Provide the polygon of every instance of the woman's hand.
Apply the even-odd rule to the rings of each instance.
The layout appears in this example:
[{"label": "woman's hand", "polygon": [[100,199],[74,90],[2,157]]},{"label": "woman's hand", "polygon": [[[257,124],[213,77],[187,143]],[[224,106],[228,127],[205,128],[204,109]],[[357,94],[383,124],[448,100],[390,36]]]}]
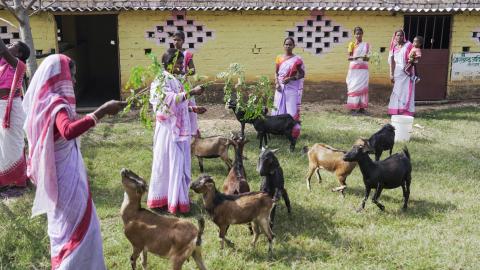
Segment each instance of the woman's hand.
[{"label": "woman's hand", "polygon": [[291,78],[293,77],[288,77],[283,79],[283,84],[287,84],[294,79]]},{"label": "woman's hand", "polygon": [[390,74],[390,80],[392,84],[395,83],[393,74]]},{"label": "woman's hand", "polygon": [[197,114],[202,114],[206,112],[208,110],[205,107],[201,106],[193,106],[192,109],[193,112]]},{"label": "woman's hand", "polygon": [[197,86],[190,91],[190,95],[195,96],[197,96],[202,95],[205,89],[204,88],[200,86]]},{"label": "woman's hand", "polygon": [[106,115],[115,115],[127,105],[127,102],[125,101],[110,100],[99,107],[94,113],[98,120],[102,118]]}]

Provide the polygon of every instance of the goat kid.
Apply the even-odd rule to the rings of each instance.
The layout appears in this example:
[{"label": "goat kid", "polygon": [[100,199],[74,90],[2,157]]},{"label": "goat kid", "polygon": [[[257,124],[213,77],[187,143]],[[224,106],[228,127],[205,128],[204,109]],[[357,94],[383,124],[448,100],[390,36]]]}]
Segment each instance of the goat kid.
[{"label": "goat kid", "polygon": [[190,257],[193,257],[198,268],[202,270],[206,270],[201,253],[201,245],[205,222],[203,218],[198,219],[199,229],[196,228],[194,224],[186,220],[173,217],[165,217],[152,212],[141,207],[141,201],[142,195],[147,191],[147,185],[145,181],[130,170],[122,169],[121,173],[123,186],[125,191],[124,199],[121,208],[120,212],[124,225],[124,232],[133,247],[133,253],[130,259],[132,269],[136,269],[136,261],[140,254],[142,258],[142,267],[147,270],[147,251],[151,252],[159,256],[169,258],[173,266],[173,270],[180,270],[185,261]]},{"label": "goat kid", "polygon": [[358,210],[359,211],[363,210],[368,199],[371,189],[376,189],[372,202],[376,204],[384,212],[385,207],[378,201],[383,189],[392,189],[402,187],[404,200],[403,209],[406,211],[410,194],[411,174],[412,168],[410,159],[410,155],[406,146],[403,150],[403,153],[398,153],[393,155],[382,161],[373,162],[367,153],[372,150],[367,148],[369,146],[355,146],[344,156],[344,160],[350,162],[357,161],[362,172],[365,189],[365,196]]},{"label": "goat kid", "polygon": [[391,157],[394,144],[395,132],[395,128],[390,124],[385,124],[380,130],[375,133],[367,140],[368,144],[371,149],[370,152],[375,154],[375,161],[379,161],[382,154],[384,150],[388,150]]},{"label": "goat kid", "polygon": [[[277,149],[270,150],[264,148],[260,154],[257,164],[257,171],[262,177],[262,181],[260,191],[267,193],[276,202],[277,202],[282,196],[284,200],[289,214],[291,214],[291,207],[289,197],[287,191],[284,186],[284,178],[283,171],[275,154],[279,150]],[[275,216],[276,204],[275,204],[272,209],[270,216],[270,226],[273,230]]]},{"label": "goat kid", "polygon": [[273,253],[273,241],[274,235],[269,225],[270,219],[270,215],[273,205],[273,201],[268,194],[257,192],[245,193],[237,195],[227,195],[219,192],[216,188],[213,179],[207,175],[203,175],[191,184],[191,189],[202,195],[205,208],[215,224],[219,227],[219,236],[222,250],[225,242],[230,245],[234,244],[226,238],[227,231],[230,225],[235,224],[241,224],[252,223],[254,234],[252,242],[254,248],[262,230],[265,233],[269,242],[269,246],[268,250],[270,257]]},{"label": "goat kid", "polygon": [[204,173],[203,158],[216,158],[220,157],[224,161],[230,171],[232,166],[232,162],[228,155],[229,146],[234,144],[230,139],[219,136],[211,136],[213,137],[199,138],[195,138],[192,140],[191,147],[192,155],[196,156],[199,162],[200,172]]},{"label": "goat kid", "polygon": [[[332,189],[332,192],[341,192],[344,197],[345,195],[345,189],[347,188],[346,179],[351,173],[358,163],[352,162],[344,161],[343,157],[347,151],[340,150],[326,144],[316,143],[309,150],[308,147],[304,147],[303,152],[308,152],[309,166],[309,171],[306,180],[308,190],[311,190],[311,186],[310,182],[312,175],[316,172],[318,182],[321,183],[322,179],[320,173],[320,168],[335,174],[339,182],[340,186]],[[364,145],[366,142],[359,138],[353,145]]]}]

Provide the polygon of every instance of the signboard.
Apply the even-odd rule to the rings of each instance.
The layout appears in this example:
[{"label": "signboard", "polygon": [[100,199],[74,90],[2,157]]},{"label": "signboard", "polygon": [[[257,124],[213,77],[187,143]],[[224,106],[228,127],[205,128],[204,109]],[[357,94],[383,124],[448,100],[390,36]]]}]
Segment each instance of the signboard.
[{"label": "signboard", "polygon": [[452,58],[451,81],[480,81],[480,53],[474,53],[467,52],[463,53],[457,53],[453,54]]}]

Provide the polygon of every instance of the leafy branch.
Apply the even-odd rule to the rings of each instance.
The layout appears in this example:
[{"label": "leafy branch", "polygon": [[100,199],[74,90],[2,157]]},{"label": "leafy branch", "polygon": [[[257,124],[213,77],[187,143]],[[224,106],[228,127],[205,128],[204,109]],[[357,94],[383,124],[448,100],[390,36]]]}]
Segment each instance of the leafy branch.
[{"label": "leafy branch", "polygon": [[270,109],[274,108],[273,103],[273,89],[272,84],[267,76],[260,76],[254,84],[247,85],[245,78],[245,68],[240,64],[232,62],[226,71],[217,74],[217,78],[224,81],[224,101],[227,106],[234,97],[237,111],[244,111],[245,114],[242,120],[251,120],[259,117],[263,117],[264,111],[265,108]]}]

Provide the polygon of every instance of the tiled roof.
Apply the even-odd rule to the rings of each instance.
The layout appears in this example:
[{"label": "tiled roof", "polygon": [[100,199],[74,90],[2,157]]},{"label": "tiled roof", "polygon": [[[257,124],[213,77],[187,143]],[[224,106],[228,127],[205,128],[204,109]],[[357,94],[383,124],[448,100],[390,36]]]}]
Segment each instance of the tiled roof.
[{"label": "tiled roof", "polygon": [[[248,0],[189,0],[171,1],[167,0],[159,1],[148,0],[140,1],[112,0],[108,1],[102,0],[82,0],[78,1],[66,0],[57,0],[54,4],[49,6],[46,10],[55,11],[109,11],[132,10],[362,10],[385,11],[418,12],[446,12],[469,11],[480,11],[480,0],[313,0],[309,1],[303,0],[272,0],[268,1]],[[48,5],[48,0],[44,1]]]}]

